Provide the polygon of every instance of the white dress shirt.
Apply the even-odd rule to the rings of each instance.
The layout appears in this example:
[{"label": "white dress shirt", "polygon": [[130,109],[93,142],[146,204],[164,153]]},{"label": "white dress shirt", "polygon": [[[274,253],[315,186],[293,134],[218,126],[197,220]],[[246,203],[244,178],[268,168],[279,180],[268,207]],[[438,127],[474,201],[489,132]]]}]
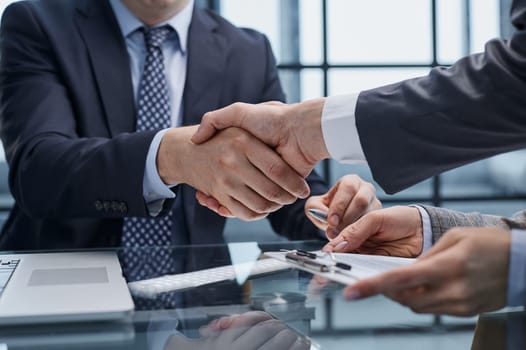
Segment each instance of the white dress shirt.
[{"label": "white dress shirt", "polygon": [[[173,28],[178,35],[172,40],[166,40],[163,44],[162,48],[168,86],[172,126],[181,126],[183,106],[182,100],[186,78],[187,58],[187,44],[189,28],[193,12],[194,0],[190,0],[184,9],[168,20],[156,26],[157,27],[168,25]],[[137,105],[140,81],[146,56],[146,49],[143,34],[138,30],[146,26],[119,0],[111,0],[111,4],[126,44],[130,60],[130,67],[135,101]],[[156,134],[152,141],[147,155],[143,183],[143,195],[151,215],[156,216],[162,210],[163,200],[176,197],[174,193],[170,188],[177,184],[166,185],[159,176],[156,165],[157,152],[162,138],[166,129]]]}]

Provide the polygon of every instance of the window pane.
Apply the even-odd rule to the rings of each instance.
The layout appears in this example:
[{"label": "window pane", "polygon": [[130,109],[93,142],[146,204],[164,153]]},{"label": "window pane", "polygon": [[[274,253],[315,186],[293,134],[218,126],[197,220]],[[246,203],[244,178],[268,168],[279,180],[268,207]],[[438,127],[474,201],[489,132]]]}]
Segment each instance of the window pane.
[{"label": "window pane", "polygon": [[221,0],[221,14],[231,22],[238,26],[252,28],[257,30],[267,35],[270,41],[275,54],[278,60],[281,56],[281,51],[279,37],[279,0],[267,0],[263,1],[255,0]]},{"label": "window pane", "polygon": [[322,97],[323,95],[323,73],[321,69],[303,69],[301,75],[301,99],[303,100]]},{"label": "window pane", "polygon": [[471,1],[471,7],[470,11],[472,16],[471,21],[471,52],[482,52],[484,49],[484,44],[491,39],[499,36],[499,0],[486,0],[484,1]]},{"label": "window pane", "polygon": [[319,64],[322,60],[322,9],[320,0],[300,0],[299,4],[300,46],[300,51],[301,63],[306,64]]},{"label": "window pane", "polygon": [[420,201],[428,200],[432,194],[432,180],[430,179],[411,187],[394,195],[388,195],[381,189],[379,185],[374,182],[370,169],[366,164],[362,164],[344,165],[332,160],[330,164],[331,174],[330,185],[334,184],[341,177],[348,174],[354,174],[358,175],[363,179],[374,184],[377,192],[377,196],[382,200],[389,199],[397,199],[412,198],[417,199]]},{"label": "window pane", "polygon": [[479,212],[485,214],[500,215],[510,217],[515,213],[526,208],[526,201],[463,201],[461,202],[444,202],[443,205],[446,208],[468,213],[471,212]]},{"label": "window pane", "polygon": [[526,193],[526,159],[526,150],[522,150],[496,156],[489,159],[479,161],[450,171],[444,174],[441,178],[442,185],[440,193],[444,196],[453,196],[457,197],[470,196],[514,195]]},{"label": "window pane", "polygon": [[3,13],[3,12],[8,5],[14,2],[19,1],[17,0],[0,0],[0,17]]},{"label": "window pane", "polygon": [[280,69],[279,73],[281,82],[286,95],[286,102],[291,103],[298,102],[303,100],[321,97],[323,96],[323,74],[321,69],[303,69],[299,71],[295,69]]},{"label": "window pane", "polygon": [[416,0],[370,0],[364,1],[328,0],[328,50],[330,63],[429,63],[432,57],[431,32],[431,14],[430,1]]},{"label": "window pane", "polygon": [[342,94],[356,92],[377,87],[411,78],[425,75],[429,72],[429,68],[371,68],[373,69],[357,68],[348,69],[346,68],[334,68],[329,71],[329,95]]},{"label": "window pane", "polygon": [[465,40],[465,33],[464,26],[466,21],[463,9],[463,1],[455,0],[438,0],[437,5],[437,57],[439,64],[451,64],[466,54],[466,50],[464,50]]}]

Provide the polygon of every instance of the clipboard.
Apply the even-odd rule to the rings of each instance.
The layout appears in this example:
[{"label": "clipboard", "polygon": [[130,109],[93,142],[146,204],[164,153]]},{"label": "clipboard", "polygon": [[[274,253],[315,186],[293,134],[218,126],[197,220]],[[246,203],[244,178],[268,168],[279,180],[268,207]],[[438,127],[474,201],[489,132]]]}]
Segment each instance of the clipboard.
[{"label": "clipboard", "polygon": [[333,253],[332,255],[319,251],[307,252],[300,250],[281,251],[265,252],[264,255],[288,264],[290,267],[299,269],[328,279],[346,285],[354,284],[357,280],[368,278],[396,268],[402,267],[412,263],[417,259],[413,258],[406,258],[386,256],[345,253]]}]

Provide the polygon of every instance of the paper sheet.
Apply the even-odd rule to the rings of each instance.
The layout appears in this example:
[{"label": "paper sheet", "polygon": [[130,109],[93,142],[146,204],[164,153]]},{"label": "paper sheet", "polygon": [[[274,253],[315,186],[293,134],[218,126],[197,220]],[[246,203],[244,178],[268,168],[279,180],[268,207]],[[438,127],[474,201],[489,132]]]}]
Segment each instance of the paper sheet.
[{"label": "paper sheet", "polygon": [[[368,278],[389,270],[407,265],[416,260],[412,258],[405,258],[385,256],[344,253],[333,253],[336,260],[352,266],[351,271],[345,271],[334,269],[339,272],[323,272],[317,271],[309,267],[303,266],[293,263],[285,259],[286,252],[266,252],[265,255],[272,257],[278,260],[286,262],[292,267],[307,271],[347,285],[355,282],[360,279]],[[328,255],[320,251],[316,251],[319,261],[324,261],[329,265],[333,262]]]}]

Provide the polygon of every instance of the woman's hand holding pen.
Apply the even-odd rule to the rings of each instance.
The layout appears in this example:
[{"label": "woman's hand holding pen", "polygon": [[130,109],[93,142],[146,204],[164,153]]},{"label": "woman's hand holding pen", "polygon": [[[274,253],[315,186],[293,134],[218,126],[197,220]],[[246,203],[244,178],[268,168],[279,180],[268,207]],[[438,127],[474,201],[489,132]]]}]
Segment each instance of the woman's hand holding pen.
[{"label": "woman's hand holding pen", "polygon": [[337,252],[354,252],[366,254],[386,255],[404,257],[416,257],[421,253],[423,245],[422,223],[420,214],[418,208],[407,206],[396,206],[369,212],[352,224],[343,229],[338,236],[329,242],[323,249],[324,251]]},{"label": "woman's hand holding pen", "polygon": [[[331,239],[335,238],[342,230],[366,213],[381,208],[381,203],[376,197],[376,192],[373,185],[363,180],[358,175],[347,175],[338,180],[334,186],[325,194],[320,196],[313,196],[308,199],[305,206],[305,211],[307,215],[316,226],[322,230],[326,231],[327,237]],[[311,214],[313,210],[318,210],[327,213],[327,222],[321,221]]]}]

